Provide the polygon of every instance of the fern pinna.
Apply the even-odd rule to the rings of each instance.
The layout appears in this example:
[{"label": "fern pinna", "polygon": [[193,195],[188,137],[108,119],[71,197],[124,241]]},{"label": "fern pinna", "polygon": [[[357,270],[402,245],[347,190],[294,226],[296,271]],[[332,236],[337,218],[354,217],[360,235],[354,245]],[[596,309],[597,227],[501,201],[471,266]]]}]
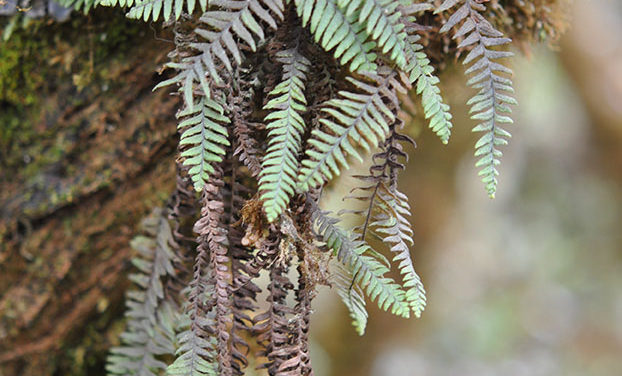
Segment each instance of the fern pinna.
[{"label": "fern pinna", "polygon": [[[175,86],[179,97],[178,126],[180,137],[177,197],[187,197],[185,210],[173,210],[175,245],[181,249],[173,270],[157,256],[172,241],[158,240],[146,260],[136,264],[144,275],[135,279],[142,292],[128,294],[128,328],[121,347],[112,349],[108,365],[109,374],[154,375],[165,369],[168,375],[243,375],[254,353],[255,363],[272,375],[312,375],[308,341],[312,299],[319,284],[333,285],[350,312],[356,331],[363,335],[368,318],[365,299],[400,317],[420,316],[426,305],[425,291],[410,254],[414,232],[409,222],[410,210],[407,197],[398,188],[398,174],[408,159],[403,147],[414,142],[401,132],[405,123],[398,117],[400,98],[411,89],[421,97],[422,115],[444,144],[450,141],[452,118],[419,33],[427,28],[417,24],[417,17],[434,18],[432,5],[405,0],[210,0],[106,0],[100,4],[126,7],[128,17],[151,21],[162,19],[174,28],[176,46],[166,66],[174,73],[156,88]],[[474,130],[486,132],[476,145],[477,165],[491,197],[495,193],[499,149],[509,135],[499,125],[511,121],[501,113],[509,112],[511,81],[499,74],[510,71],[493,60],[510,55],[495,48],[509,42],[484,18],[485,4],[476,0],[446,0],[435,12],[444,12],[461,3],[440,31],[456,28],[457,48],[467,50],[469,85],[480,91],[470,102],[473,118],[482,121]],[[364,203],[364,208],[346,211],[361,220],[353,229],[342,228],[336,219],[320,208],[319,201],[326,186],[349,167],[352,158],[364,161],[363,152],[374,152],[368,175],[356,176],[361,183],[349,197]],[[257,313],[260,288],[256,280],[264,269],[268,277],[266,311]],[[162,288],[161,278],[172,279],[179,288]],[[194,222],[194,236],[188,232],[188,222]],[[199,205],[198,216],[187,206]]]}]

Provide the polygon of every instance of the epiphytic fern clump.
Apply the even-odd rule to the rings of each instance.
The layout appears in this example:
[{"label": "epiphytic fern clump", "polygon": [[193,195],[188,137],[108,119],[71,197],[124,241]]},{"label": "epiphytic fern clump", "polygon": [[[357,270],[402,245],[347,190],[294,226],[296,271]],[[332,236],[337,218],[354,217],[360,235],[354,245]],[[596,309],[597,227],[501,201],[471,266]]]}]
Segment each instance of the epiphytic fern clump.
[{"label": "epiphytic fern clump", "polygon": [[[470,102],[473,118],[482,122],[474,129],[486,133],[476,144],[477,165],[491,197],[495,193],[499,149],[510,135],[499,126],[511,120],[502,114],[509,112],[511,81],[502,75],[510,71],[494,60],[510,56],[496,47],[510,42],[485,19],[485,1],[447,0],[433,13],[433,5],[406,0],[210,0],[102,0],[103,5],[126,7],[128,17],[151,21],[162,19],[175,30],[175,47],[166,66],[175,72],[156,88],[175,86],[179,95],[178,130],[180,134],[177,190],[168,210],[174,232],[163,217],[158,217],[159,230],[146,230],[151,237],[135,241],[144,258],[135,263],[142,273],[134,278],[140,290],[128,294],[128,328],[119,347],[112,350],[108,363],[109,374],[150,375],[166,370],[168,375],[244,375],[251,349],[258,348],[256,362],[271,375],[307,375],[312,373],[308,339],[311,305],[317,284],[333,285],[349,310],[357,332],[363,334],[367,322],[366,297],[383,309],[401,317],[420,316],[426,305],[425,291],[410,254],[413,238],[408,199],[398,188],[398,175],[408,159],[404,147],[415,142],[401,132],[405,123],[398,117],[400,98],[412,88],[421,99],[422,115],[444,144],[450,140],[452,119],[420,34],[438,25],[419,25],[418,19],[429,20],[461,3],[440,31],[457,28],[458,48],[469,51],[465,59],[471,79],[468,84],[480,91]],[[341,227],[338,220],[318,207],[324,187],[347,168],[352,158],[363,161],[362,152],[374,152],[368,174],[357,177],[361,184],[349,197],[364,203],[364,208],[347,211],[360,219],[361,224],[349,230]],[[269,276],[267,310],[257,314],[258,277],[264,269]],[[194,222],[194,237],[183,232],[187,222]],[[375,250],[370,239],[383,240]],[[290,270],[295,270],[298,278],[290,281]]]}]

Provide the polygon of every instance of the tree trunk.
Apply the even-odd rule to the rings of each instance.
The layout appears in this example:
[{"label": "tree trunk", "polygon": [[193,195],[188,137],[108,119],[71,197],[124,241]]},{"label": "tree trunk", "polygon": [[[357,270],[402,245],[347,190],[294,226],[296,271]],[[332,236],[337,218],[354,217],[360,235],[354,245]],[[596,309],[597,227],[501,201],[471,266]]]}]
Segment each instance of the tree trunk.
[{"label": "tree trunk", "polygon": [[160,77],[155,73],[174,44],[156,39],[144,24],[125,20],[120,11],[98,9],[88,17],[76,17],[62,25],[35,21],[25,30],[17,30],[0,49],[0,312],[0,375],[102,375],[106,349],[118,340],[124,307],[122,300],[129,260],[129,242],[142,218],[155,206],[163,205],[174,186],[174,152],[176,143],[174,117],[177,100],[164,91],[151,92]]}]

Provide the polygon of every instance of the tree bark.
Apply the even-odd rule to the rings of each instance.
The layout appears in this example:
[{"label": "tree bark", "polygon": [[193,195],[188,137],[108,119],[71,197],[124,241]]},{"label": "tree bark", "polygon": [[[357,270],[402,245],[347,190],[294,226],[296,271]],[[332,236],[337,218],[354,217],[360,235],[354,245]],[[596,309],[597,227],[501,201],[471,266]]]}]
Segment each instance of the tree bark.
[{"label": "tree bark", "polygon": [[174,188],[175,109],[178,100],[165,91],[151,92],[159,78],[156,72],[173,45],[156,39],[145,25],[125,20],[118,10],[97,9],[90,17],[76,17],[63,25],[36,21],[25,30],[18,30],[0,49],[0,99],[1,135],[0,172],[0,375],[103,375],[106,350],[117,340],[123,309],[123,295],[130,256],[129,241],[136,233],[140,219],[156,206],[162,205]]}]

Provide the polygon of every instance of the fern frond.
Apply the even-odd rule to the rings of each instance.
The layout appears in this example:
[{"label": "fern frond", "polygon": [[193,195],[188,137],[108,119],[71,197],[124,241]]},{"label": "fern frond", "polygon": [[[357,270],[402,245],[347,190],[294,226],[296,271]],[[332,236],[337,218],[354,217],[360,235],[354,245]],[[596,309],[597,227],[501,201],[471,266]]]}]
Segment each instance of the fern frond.
[{"label": "fern frond", "polygon": [[361,288],[354,281],[354,276],[349,269],[339,262],[332,263],[332,282],[336,289],[338,294],[349,311],[350,316],[352,320],[352,324],[359,335],[363,335],[367,324],[368,312],[367,314],[365,300]]},{"label": "fern frond", "polygon": [[284,6],[281,0],[210,0],[209,5],[220,8],[220,10],[210,10],[204,13],[199,20],[201,25],[193,31],[207,41],[193,43],[189,45],[198,51],[199,55],[187,59],[197,65],[203,65],[205,68],[196,68],[202,70],[206,69],[210,76],[217,82],[221,81],[218,71],[216,59],[220,60],[229,72],[234,68],[230,56],[234,57],[233,61],[239,65],[242,61],[242,53],[240,46],[242,41],[254,52],[257,48],[255,37],[262,41],[265,37],[261,20],[274,29],[277,29],[277,22],[270,12],[262,6],[262,1],[279,19],[283,19]]},{"label": "fern frond", "polygon": [[176,275],[173,263],[176,257],[172,247],[174,242],[172,231],[165,214],[161,209],[156,209],[153,214],[144,221],[142,226],[147,235],[134,238],[131,243],[132,248],[139,252],[140,256],[133,259],[133,264],[140,272],[130,276],[131,280],[138,286],[139,290],[128,291],[126,300],[127,310],[125,315],[128,319],[126,329],[121,336],[122,345],[111,349],[107,361],[106,370],[108,375],[126,375],[157,376],[167,365],[156,357],[174,353],[174,339],[175,303],[166,299],[163,281]]},{"label": "fern frond", "polygon": [[223,115],[224,109],[216,100],[205,97],[201,97],[198,103],[190,107],[186,106],[177,116],[182,119],[177,128],[182,131],[180,142],[182,149],[181,156],[184,160],[183,165],[190,167],[188,172],[192,179],[196,191],[201,191],[211,175],[214,171],[212,164],[221,162],[225,152],[224,147],[229,145],[227,128],[221,124],[229,123],[229,119]]},{"label": "fern frond", "polygon": [[[298,274],[298,286],[295,293],[296,305],[294,309],[296,321],[296,331],[295,329],[296,339],[292,349],[295,354],[294,359],[290,358],[289,361],[292,367],[284,367],[281,364],[281,369],[294,369],[302,375],[313,375],[312,369],[309,340],[310,320],[312,312],[311,303],[313,296],[316,295],[314,282],[309,281],[309,276],[306,270],[305,261],[305,249],[302,247],[298,247],[297,251],[299,263],[297,268]],[[298,364],[294,365],[297,361]]]},{"label": "fern frond", "polygon": [[[442,27],[441,32],[445,32],[461,23],[460,28],[454,33],[454,38],[465,38],[458,44],[458,48],[472,48],[465,58],[463,64],[471,64],[465,73],[472,76],[466,84],[480,91],[466,103],[471,106],[470,112],[472,119],[481,121],[472,131],[477,132],[484,132],[475,145],[475,156],[479,158],[475,166],[481,168],[478,174],[482,180],[490,197],[494,198],[496,191],[499,160],[503,153],[497,148],[508,143],[507,139],[511,137],[510,133],[502,128],[502,124],[509,124],[513,122],[511,118],[505,114],[511,113],[510,105],[517,105],[516,100],[510,95],[514,92],[511,80],[501,75],[512,75],[511,70],[494,60],[513,56],[511,52],[495,50],[491,48],[508,44],[512,41],[508,38],[504,38],[502,33],[495,29],[480,13],[486,10],[485,5],[473,0],[464,0],[464,4],[451,15],[446,24]],[[457,0],[446,0],[437,10],[437,12],[448,9],[457,4]]]},{"label": "fern frond", "polygon": [[350,77],[346,78],[360,91],[356,93],[345,91],[339,91],[339,98],[330,100],[323,105],[322,111],[331,116],[318,120],[326,128],[313,130],[309,144],[313,147],[306,149],[307,159],[302,161],[302,166],[299,176],[299,187],[302,191],[306,191],[327,181],[340,174],[340,165],[349,168],[346,157],[351,155],[362,161],[352,142],[368,151],[384,140],[389,130],[389,123],[395,121],[395,115],[383,100],[398,101],[391,87],[401,87],[394,74],[391,73],[383,77],[370,74],[365,75],[371,83],[364,82]]},{"label": "fern frond", "polygon": [[298,157],[301,147],[301,140],[306,128],[302,115],[306,110],[306,100],[304,94],[304,88],[306,76],[310,63],[296,48],[277,53],[277,60],[283,64],[283,81],[276,86],[269,94],[273,97],[263,109],[272,110],[265,118],[268,135],[268,148],[263,160],[259,183],[259,189],[268,221],[273,222],[286,207],[295,191],[296,180],[299,166]]},{"label": "fern frond", "polygon": [[402,277],[402,286],[405,291],[405,298],[416,317],[419,317],[425,308],[426,304],[426,298],[424,288],[420,278],[415,270],[411,256],[409,247],[414,244],[412,237],[413,231],[407,217],[411,215],[406,195],[399,191],[394,187],[387,187],[386,191],[383,189],[379,192],[378,197],[380,201],[381,213],[376,216],[375,220],[372,224],[375,228],[375,232],[381,235],[383,242],[390,244],[390,249],[395,255],[393,259],[394,262],[399,262],[398,268]]},{"label": "fern frond", "polygon": [[179,347],[176,353],[176,357],[173,363],[166,368],[167,376],[218,376],[217,364],[214,360],[216,357],[216,340],[208,332],[210,326],[214,325],[215,318],[213,313],[208,313],[203,317],[192,319],[188,313],[184,313],[180,320],[180,328],[184,328],[177,337]]},{"label": "fern frond", "polygon": [[[220,220],[223,210],[220,193],[222,170],[218,169],[210,181],[204,186],[201,199],[202,203],[201,216],[194,226],[194,231],[199,234],[197,239],[198,245],[194,265],[193,277],[187,290],[187,295],[184,320],[181,324],[182,331],[178,336],[179,347],[176,354],[176,360],[167,368],[167,376],[213,376],[221,374],[221,357],[226,354],[221,353],[221,345],[220,330],[221,322],[227,318],[221,315],[219,304],[222,298],[217,295],[222,292],[222,286],[217,286],[223,271],[214,269],[221,263],[222,243],[226,241],[225,229],[219,226]],[[215,257],[220,258],[216,262]]]},{"label": "fern frond", "polygon": [[[267,289],[268,293],[267,301],[270,305],[266,312],[259,314],[254,317],[255,324],[253,330],[257,334],[257,341],[260,347],[258,357],[267,358],[267,362],[259,366],[259,368],[266,368],[269,375],[280,375],[279,371],[289,355],[290,339],[290,332],[291,328],[289,319],[294,312],[287,304],[286,300],[289,290],[294,288],[287,275],[288,267],[279,264],[271,268],[269,275],[270,277],[270,282]],[[279,246],[279,240],[272,244],[275,248]]]},{"label": "fern frond", "polygon": [[[255,109],[253,100],[254,96],[254,90],[251,82],[249,78],[240,75],[237,79],[239,88],[229,94],[227,99],[230,107],[230,113],[232,114],[233,138],[235,142],[233,146],[233,155],[238,157],[238,159],[249,171],[253,177],[259,176],[261,169],[261,156],[260,139],[255,135],[255,131],[263,128],[263,124],[256,123],[249,120]],[[256,75],[250,79],[258,79]]]},{"label": "fern frond", "polygon": [[[399,285],[395,283],[393,279],[384,275],[390,271],[383,257],[372,249],[367,243],[353,240],[351,236],[339,227],[336,220],[317,210],[313,213],[313,219],[318,233],[323,239],[327,246],[333,250],[338,259],[348,270],[353,276],[353,284],[350,288],[357,284],[363,289],[372,302],[377,299],[378,306],[385,311],[390,309],[391,313],[407,318],[410,311],[403,292]],[[367,319],[360,315],[360,305],[350,312],[355,317],[355,322],[359,325]],[[351,302],[345,303],[348,307]]]},{"label": "fern frond", "polygon": [[345,11],[338,7],[336,0],[294,0],[298,16],[302,19],[303,26],[310,25],[310,30],[316,42],[328,52],[334,49],[333,56],[343,65],[349,64],[350,71],[365,71],[374,72],[378,69],[375,63],[376,54],[371,51],[377,46],[375,42],[367,41],[368,36],[363,25],[357,21],[358,14],[346,16]]},{"label": "fern frond", "polygon": [[346,12],[347,17],[356,16],[359,23],[365,26],[366,32],[372,39],[376,41],[383,54],[389,54],[391,60],[395,62],[398,67],[403,68],[406,64],[406,58],[405,53],[407,46],[406,34],[404,30],[405,25],[401,21],[402,14],[399,9],[400,1],[390,0],[337,0],[339,7]]},{"label": "fern frond", "polygon": [[356,177],[367,185],[353,189],[362,193],[346,197],[356,199],[366,203],[366,207],[361,210],[348,210],[347,212],[363,217],[362,225],[355,227],[354,231],[359,235],[358,240],[366,241],[369,235],[373,235],[389,245],[391,251],[394,255],[393,262],[399,262],[398,267],[402,276],[402,286],[405,291],[405,299],[415,316],[419,317],[426,305],[425,291],[419,277],[415,271],[409,249],[413,244],[413,231],[407,217],[411,216],[407,196],[397,189],[397,172],[405,166],[397,159],[407,157],[399,141],[414,143],[410,138],[397,132],[395,123],[391,128],[391,134],[383,146],[382,151],[374,155],[373,160],[377,161],[370,168],[370,175]]},{"label": "fern frond", "polygon": [[440,92],[439,83],[439,79],[433,74],[434,70],[423,49],[422,45],[418,43],[420,36],[416,34],[414,29],[409,23],[406,28],[407,38],[408,42],[406,50],[406,55],[408,63],[405,69],[409,76],[409,81],[416,84],[416,92],[421,98],[425,118],[429,120],[429,128],[436,133],[444,144],[448,143],[451,134],[451,130],[453,126],[451,122],[452,117],[449,105],[445,104]]}]

